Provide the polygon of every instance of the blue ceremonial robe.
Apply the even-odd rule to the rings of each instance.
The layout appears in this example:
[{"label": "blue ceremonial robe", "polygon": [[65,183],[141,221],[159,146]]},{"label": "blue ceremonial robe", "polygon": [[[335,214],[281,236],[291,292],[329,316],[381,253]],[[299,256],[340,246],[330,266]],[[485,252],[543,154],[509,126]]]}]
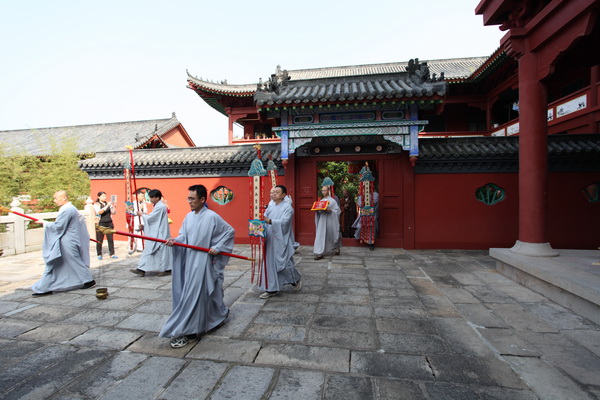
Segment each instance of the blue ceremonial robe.
[{"label": "blue ceremonial robe", "polygon": [[90,238],[85,223],[85,219],[71,203],[67,203],[60,207],[56,221],[45,224],[43,249],[42,253],[46,266],[41,279],[32,286],[32,290],[37,293],[42,293],[54,291],[63,291],[80,288],[83,284],[94,280],[89,269],[90,261],[89,248]]},{"label": "blue ceremonial robe", "polygon": [[313,250],[314,254],[321,255],[325,253],[329,253],[341,247],[341,240],[340,223],[339,219],[341,211],[337,202],[330,195],[321,199],[328,201],[328,209],[331,209],[331,212],[325,211],[316,211],[315,219],[316,233]]},{"label": "blue ceremonial robe", "polygon": [[282,286],[286,284],[293,284],[300,280],[301,275],[295,266],[293,256],[295,251],[293,238],[292,221],[294,211],[289,202],[283,201],[278,205],[271,200],[264,216],[271,220],[271,224],[266,224],[266,258],[267,278],[263,277],[260,286],[260,290],[272,292],[281,290]]},{"label": "blue ceremonial robe", "polygon": [[[176,337],[194,334],[198,335],[214,328],[226,319],[228,310],[224,303],[222,286],[224,277],[224,269],[230,257],[220,255],[212,256],[205,252],[181,247],[173,246],[172,290],[173,310],[158,336],[165,337]],[[176,241],[178,242],[215,250],[219,252],[232,252],[234,244],[234,229],[217,214],[208,208],[202,208],[198,213],[190,212],[184,220]]]},{"label": "blue ceremonial robe", "polygon": [[[137,269],[148,272],[162,272],[171,270],[172,262],[172,248],[162,243],[148,240],[146,240],[144,249],[138,264]],[[167,207],[161,200],[156,203],[151,213],[147,215],[142,215],[144,230],[144,234],[147,236],[165,240],[171,237],[168,219]]]}]

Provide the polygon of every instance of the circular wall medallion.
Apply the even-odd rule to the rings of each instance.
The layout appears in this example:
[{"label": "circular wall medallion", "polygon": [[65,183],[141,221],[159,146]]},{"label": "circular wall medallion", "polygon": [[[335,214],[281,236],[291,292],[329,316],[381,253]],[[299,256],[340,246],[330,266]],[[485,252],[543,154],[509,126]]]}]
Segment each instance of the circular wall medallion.
[{"label": "circular wall medallion", "polygon": [[314,152],[318,154],[319,152],[320,154],[320,148],[316,148],[315,147]]},{"label": "circular wall medallion", "polygon": [[360,146],[356,146],[355,149],[356,152],[360,152],[361,151],[361,147]]},{"label": "circular wall medallion", "polygon": [[339,148],[341,147],[335,147],[334,151],[337,153],[339,153],[341,149]]},{"label": "circular wall medallion", "polygon": [[382,147],[383,146],[380,145],[376,146],[376,150],[379,152],[380,151],[382,151]]}]

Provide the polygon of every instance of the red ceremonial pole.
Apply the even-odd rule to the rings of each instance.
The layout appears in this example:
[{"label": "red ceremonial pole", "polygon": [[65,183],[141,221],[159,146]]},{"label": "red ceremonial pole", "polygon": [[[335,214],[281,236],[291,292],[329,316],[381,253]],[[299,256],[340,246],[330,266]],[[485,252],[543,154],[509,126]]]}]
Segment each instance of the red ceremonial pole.
[{"label": "red ceremonial pole", "polygon": [[[9,212],[28,219],[32,220],[36,222],[37,222],[41,221],[38,219],[22,213],[14,211],[6,207],[2,206],[0,206],[0,211]],[[90,241],[98,243],[98,241],[94,239],[90,238]]]},{"label": "red ceremonial pole", "polygon": [[[117,234],[141,239],[154,241],[157,242],[166,243],[167,240],[141,235],[119,231],[111,229],[104,229],[100,232]],[[209,253],[210,249],[191,245],[182,243],[174,242],[173,245],[192,249]],[[245,260],[254,261],[254,259],[239,255],[225,252],[221,252],[217,254]]]}]

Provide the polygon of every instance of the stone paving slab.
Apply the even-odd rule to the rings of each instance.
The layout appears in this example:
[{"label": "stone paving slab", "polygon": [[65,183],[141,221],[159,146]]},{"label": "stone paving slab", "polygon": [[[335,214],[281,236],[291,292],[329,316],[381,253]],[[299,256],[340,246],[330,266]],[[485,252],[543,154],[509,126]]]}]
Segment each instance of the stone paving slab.
[{"label": "stone paving slab", "polygon": [[[600,398],[600,385],[596,381],[600,366],[598,326],[494,271],[495,261],[481,251],[447,250],[406,251],[401,249],[344,248],[341,256],[312,261],[312,248],[301,246],[295,260],[303,276],[303,291],[296,293],[287,288],[277,296],[266,300],[258,299],[260,291],[249,283],[249,263],[237,259],[225,268],[225,301],[232,311],[224,326],[181,349],[171,349],[169,339],[156,336],[171,310],[171,277],[135,276],[128,271],[136,266],[140,254],[125,256],[95,264],[91,270],[101,286],[109,288],[109,299],[97,301],[94,290],[77,290],[34,299],[27,286],[39,278],[43,267],[40,258],[13,256],[20,264],[19,281],[0,281],[0,398],[106,399],[110,398],[177,399],[187,398],[300,399],[496,399],[527,400],[554,398]],[[236,246],[235,253],[249,254],[249,246]],[[2,291],[12,285],[26,289]],[[0,272],[8,259],[0,257]]]}]

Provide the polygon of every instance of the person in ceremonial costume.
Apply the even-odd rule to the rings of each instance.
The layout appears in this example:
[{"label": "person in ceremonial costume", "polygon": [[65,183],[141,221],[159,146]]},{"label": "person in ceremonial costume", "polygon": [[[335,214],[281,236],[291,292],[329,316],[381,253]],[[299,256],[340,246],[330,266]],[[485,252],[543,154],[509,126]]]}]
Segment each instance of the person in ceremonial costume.
[{"label": "person in ceremonial costume", "polygon": [[90,263],[89,246],[90,238],[86,226],[85,219],[72,204],[68,199],[67,191],[58,191],[53,195],[54,203],[60,208],[55,222],[42,221],[44,228],[44,239],[42,253],[46,265],[41,279],[32,286],[33,296],[51,295],[55,291],[64,291],[82,288],[86,289],[95,286],[95,282],[89,268]]},{"label": "person in ceremonial costume", "polygon": [[[374,212],[375,236],[373,239],[376,237],[378,230],[378,208],[379,195],[377,191],[375,191],[372,196]],[[352,225],[352,228],[356,229],[354,236],[354,238],[360,241],[361,239],[362,217],[359,213],[356,219]],[[372,243],[367,243],[371,251],[374,250],[374,239]],[[362,196],[358,195],[358,204],[363,204]]]},{"label": "person in ceremonial costume", "polygon": [[286,187],[282,185],[277,185],[270,192],[271,201],[264,214],[264,220],[266,223],[266,276],[263,277],[259,288],[265,292],[260,295],[260,299],[266,299],[276,295],[282,289],[283,285],[290,284],[294,287],[295,291],[301,290],[301,273],[296,269],[293,257],[295,251],[294,246],[292,225],[293,211],[290,202],[286,201],[287,191]]},{"label": "person in ceremonial costume", "polygon": [[340,223],[343,237],[353,237],[354,229],[352,226],[355,220],[357,215],[356,206],[353,196],[349,193],[347,189],[343,189],[343,195],[340,201],[340,206],[341,212],[340,219]]},{"label": "person in ceremonial costume", "polygon": [[341,245],[340,222],[340,208],[334,198],[330,196],[329,186],[322,186],[321,192],[323,196],[321,200],[328,201],[327,209],[321,211],[317,211],[315,216],[316,234],[314,245],[315,260],[323,259],[323,254],[333,252],[334,255],[339,255]]},{"label": "person in ceremonial costume", "polygon": [[[139,262],[137,268],[130,271],[144,277],[146,272],[157,272],[159,276],[167,276],[171,274],[172,258],[172,249],[159,242],[153,241],[147,241]],[[171,237],[166,204],[162,202],[162,194],[160,190],[154,189],[149,191],[150,202],[154,205],[151,214],[145,215],[142,211],[138,211],[138,216],[142,218],[145,229],[145,234],[150,237],[161,239],[167,239]]]},{"label": "person in ceremonial costume", "polygon": [[234,245],[234,229],[217,214],[205,206],[207,191],[203,185],[194,185],[189,188],[188,202],[192,211],[185,217],[178,236],[167,240],[167,245],[172,246],[174,242],[182,243],[210,249],[208,253],[177,246],[173,248],[172,289],[172,312],[158,336],[173,338],[170,343],[171,347],[178,348],[186,346],[190,339],[196,338],[208,331],[216,329],[224,323],[230,311],[225,305],[223,288],[224,270],[229,258],[218,253],[223,252],[231,253]]}]

